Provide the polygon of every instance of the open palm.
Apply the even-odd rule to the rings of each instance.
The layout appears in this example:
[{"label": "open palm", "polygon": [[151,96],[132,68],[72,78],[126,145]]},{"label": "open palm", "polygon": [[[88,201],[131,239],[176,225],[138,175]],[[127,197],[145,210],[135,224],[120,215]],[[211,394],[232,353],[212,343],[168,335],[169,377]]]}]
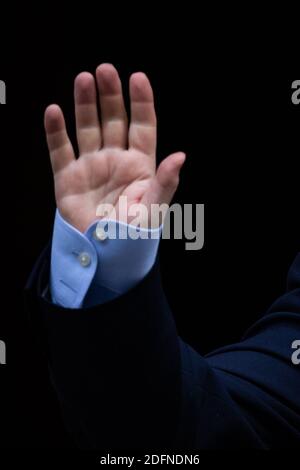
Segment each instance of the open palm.
[{"label": "open palm", "polygon": [[[57,207],[64,219],[83,233],[97,218],[97,208],[102,204],[111,204],[121,220],[130,221],[126,214],[120,214],[120,196],[127,196],[127,207],[133,204],[144,204],[150,212],[151,204],[170,203],[179,183],[179,173],[186,156],[180,152],[167,157],[156,171],[156,116],[152,89],[148,79],[143,73],[132,74],[130,81],[131,120],[129,127],[123,96],[121,81],[115,68],[109,64],[101,64],[96,71],[96,77],[86,72],[81,73],[75,80],[75,111],[79,158],[76,159],[73,147],[68,137],[63,113],[57,105],[52,105],[47,108],[45,115],[45,127],[54,176]],[[100,117],[99,119],[97,101],[99,95]]]}]

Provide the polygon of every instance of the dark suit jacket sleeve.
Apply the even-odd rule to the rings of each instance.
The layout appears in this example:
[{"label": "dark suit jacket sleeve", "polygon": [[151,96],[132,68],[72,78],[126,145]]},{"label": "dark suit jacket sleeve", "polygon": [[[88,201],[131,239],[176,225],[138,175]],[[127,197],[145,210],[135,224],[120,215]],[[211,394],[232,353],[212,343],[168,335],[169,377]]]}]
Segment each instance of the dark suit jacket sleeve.
[{"label": "dark suit jacket sleeve", "polygon": [[300,338],[300,256],[295,260],[289,275],[287,293],[276,302],[262,319],[251,328],[241,342],[202,357],[179,338],[174,321],[162,289],[157,263],[146,279],[128,293],[109,303],[88,309],[75,310],[60,308],[44,298],[49,276],[49,247],[39,259],[26,287],[26,304],[47,353],[52,380],[60,403],[66,424],[80,448],[109,449],[193,450],[216,448],[273,448],[294,447],[300,444],[300,367],[292,364],[292,342]]}]

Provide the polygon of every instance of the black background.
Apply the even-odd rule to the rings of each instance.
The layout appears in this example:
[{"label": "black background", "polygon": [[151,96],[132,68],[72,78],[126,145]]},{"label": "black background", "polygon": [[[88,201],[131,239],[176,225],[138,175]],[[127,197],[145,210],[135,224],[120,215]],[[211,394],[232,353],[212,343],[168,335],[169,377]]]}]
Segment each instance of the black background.
[{"label": "black background", "polygon": [[93,71],[100,62],[112,62],[119,70],[126,94],[130,73],[143,70],[149,75],[154,87],[159,124],[159,161],[173,151],[184,150],[188,156],[175,202],[205,204],[205,246],[200,252],[186,251],[182,241],[163,241],[161,247],[161,263],[164,284],[181,336],[203,354],[221,345],[238,340],[243,333],[270,305],[284,290],[287,270],[299,248],[300,233],[299,210],[299,178],[298,173],[300,108],[291,103],[291,85],[298,75],[283,78],[284,73],[270,64],[268,47],[235,37],[230,41],[228,32],[220,33],[216,41],[213,31],[202,33],[203,19],[192,23],[193,13],[175,21],[171,13],[158,33],[157,18],[144,25],[144,12],[137,10],[138,19],[131,27],[119,10],[117,24],[100,11],[91,9],[89,14],[98,16],[98,24],[89,27],[83,17],[84,28],[76,24],[71,33],[67,33],[64,23],[72,21],[55,12],[42,12],[40,17],[30,17],[22,27],[18,24],[1,44],[3,53],[0,62],[0,78],[7,84],[7,105],[0,108],[1,206],[1,295],[0,338],[7,343],[7,365],[0,368],[1,447],[32,448],[63,448],[71,446],[62,426],[58,405],[48,379],[47,366],[31,336],[23,308],[22,290],[37,256],[50,237],[55,209],[52,179],[43,129],[43,111],[52,102],[60,103],[66,113],[70,134],[74,137],[73,96],[73,81],[77,73],[84,70]]}]

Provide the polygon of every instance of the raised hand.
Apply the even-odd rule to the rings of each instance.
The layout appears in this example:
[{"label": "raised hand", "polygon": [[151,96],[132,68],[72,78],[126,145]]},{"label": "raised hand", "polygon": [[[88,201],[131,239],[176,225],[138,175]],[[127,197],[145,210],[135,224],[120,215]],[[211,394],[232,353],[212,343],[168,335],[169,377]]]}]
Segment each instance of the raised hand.
[{"label": "raised hand", "polygon": [[[171,155],[164,160],[156,171],[156,151],[157,125],[153,93],[149,80],[144,73],[134,73],[130,79],[131,121],[129,127],[123,96],[121,82],[117,71],[111,64],[101,64],[96,71],[96,81],[92,74],[84,72],[77,76],[75,83],[75,107],[77,136],[79,151],[79,158],[75,157],[74,150],[67,133],[63,112],[57,105],[52,105],[47,108],[45,114],[45,126],[52,167],[54,176],[57,207],[65,220],[82,232],[97,219],[97,209],[100,204],[112,204],[118,214],[120,196],[126,196],[128,207],[132,204],[144,204],[150,212],[151,204],[170,203],[179,183],[179,174],[186,156],[180,152]],[[98,95],[101,115],[99,120],[97,103]],[[123,221],[126,214],[119,214]]]}]

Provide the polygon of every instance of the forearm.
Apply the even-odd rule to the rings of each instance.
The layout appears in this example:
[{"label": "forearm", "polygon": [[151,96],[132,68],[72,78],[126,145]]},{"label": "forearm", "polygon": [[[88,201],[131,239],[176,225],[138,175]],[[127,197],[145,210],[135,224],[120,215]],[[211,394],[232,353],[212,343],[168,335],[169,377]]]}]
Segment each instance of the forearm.
[{"label": "forearm", "polygon": [[46,340],[49,347],[48,356],[53,383],[60,401],[67,426],[71,432],[77,436],[79,446],[86,448],[140,448],[146,445],[150,448],[162,448],[172,445],[178,423],[181,387],[179,342],[174,322],[163,294],[157,264],[149,275],[137,286],[126,294],[111,302],[94,308],[77,310],[63,309],[40,297],[39,306],[47,336]]},{"label": "forearm", "polygon": [[80,447],[101,449],[122,448],[130,449],[149,448],[197,449],[204,448],[275,448],[281,440],[281,446],[293,446],[299,439],[300,422],[297,406],[300,383],[299,371],[291,362],[291,345],[300,333],[299,281],[300,263],[298,257],[291,271],[288,291],[247,334],[243,341],[215,351],[204,358],[179,339],[172,315],[162,289],[157,264],[145,279],[126,294],[112,301],[90,309],[71,310],[56,306],[43,297],[44,283],[49,275],[49,261],[45,255],[31,278],[27,297],[30,309],[39,319],[42,315],[52,379],[65,416],[66,424],[71,432],[76,434]]}]

